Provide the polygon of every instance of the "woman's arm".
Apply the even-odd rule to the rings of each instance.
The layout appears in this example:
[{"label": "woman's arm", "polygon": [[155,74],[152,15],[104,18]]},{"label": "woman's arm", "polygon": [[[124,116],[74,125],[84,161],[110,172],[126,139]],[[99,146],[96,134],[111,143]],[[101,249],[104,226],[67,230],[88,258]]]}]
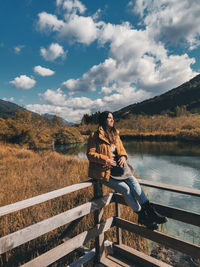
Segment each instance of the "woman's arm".
[{"label": "woman's arm", "polygon": [[109,159],[109,157],[105,155],[98,153],[97,154],[96,148],[97,142],[97,138],[95,137],[95,133],[92,133],[89,138],[87,148],[87,156],[89,161],[97,163],[104,165],[106,165]]}]

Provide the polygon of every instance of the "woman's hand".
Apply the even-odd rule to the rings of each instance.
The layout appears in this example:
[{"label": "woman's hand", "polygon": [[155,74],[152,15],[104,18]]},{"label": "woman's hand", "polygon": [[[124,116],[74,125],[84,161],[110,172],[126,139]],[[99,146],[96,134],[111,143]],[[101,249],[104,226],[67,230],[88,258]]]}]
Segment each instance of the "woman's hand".
[{"label": "woman's hand", "polygon": [[109,167],[116,166],[117,165],[116,161],[115,161],[112,159],[108,159],[106,162]]},{"label": "woman's hand", "polygon": [[127,160],[125,156],[121,156],[119,160],[118,159],[118,164],[121,166],[126,166],[127,164]]}]

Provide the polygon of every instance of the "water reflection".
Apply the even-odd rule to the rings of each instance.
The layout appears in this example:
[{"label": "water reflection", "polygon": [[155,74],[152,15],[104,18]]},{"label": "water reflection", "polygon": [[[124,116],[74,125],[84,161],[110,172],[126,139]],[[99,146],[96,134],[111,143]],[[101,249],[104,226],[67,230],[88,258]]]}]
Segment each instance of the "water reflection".
[{"label": "water reflection", "polygon": [[74,144],[64,145],[56,146],[55,149],[57,152],[64,154],[74,155],[78,155],[80,157],[85,157],[86,153],[86,144],[80,143],[76,144]]},{"label": "water reflection", "polygon": [[[198,146],[189,144],[184,145],[177,143],[144,143],[133,142],[124,144],[129,155],[129,161],[134,167],[137,174],[143,179],[169,184],[197,189],[200,189],[200,150]],[[158,203],[175,207],[199,213],[200,202],[200,198],[187,195],[150,188],[146,188],[149,198],[153,201]],[[168,234],[179,237],[184,240],[198,244],[200,243],[200,231],[199,227],[193,226],[174,220],[170,220],[165,225],[164,229]]]}]

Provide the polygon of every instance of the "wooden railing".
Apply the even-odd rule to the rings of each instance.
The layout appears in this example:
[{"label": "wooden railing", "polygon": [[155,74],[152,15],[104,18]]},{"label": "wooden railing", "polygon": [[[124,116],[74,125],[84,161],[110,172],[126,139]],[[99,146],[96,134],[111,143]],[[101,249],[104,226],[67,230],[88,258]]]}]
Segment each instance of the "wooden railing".
[{"label": "wooden railing", "polygon": [[[159,261],[122,244],[122,235],[121,228],[140,235],[151,240],[184,253],[194,258],[200,259],[200,246],[179,239],[158,231],[152,231],[144,227],[123,219],[120,216],[120,204],[127,205],[121,195],[116,193],[111,193],[103,197],[102,186],[101,182],[93,182],[91,180],[73,185],[60,189],[41,195],[9,205],[0,208],[0,217],[35,205],[86,188],[94,186],[94,199],[84,204],[66,211],[50,218],[42,221],[0,238],[0,254],[5,255],[5,253],[17,247],[60,227],[69,223],[68,230],[76,225],[78,221],[90,213],[94,213],[94,218],[95,224],[94,228],[88,230],[70,239],[66,237],[62,244],[37,257],[22,266],[47,266],[55,262],[76,249],[83,247],[85,255],[69,266],[79,266],[93,259],[96,263],[101,262],[105,264],[109,261],[109,257],[105,257],[104,238],[104,233],[115,225],[117,233],[117,242],[114,246],[114,250],[120,253],[133,262],[147,266],[161,266]],[[200,214],[195,213],[176,208],[154,203],[156,209],[170,218],[200,227]],[[200,197],[200,190],[179,187],[166,184],[157,183],[139,179],[140,184],[144,186],[154,187],[160,190],[166,190],[178,193]],[[113,202],[115,202],[115,216],[103,221],[103,215],[104,207]],[[95,238],[95,248],[90,250],[83,246],[90,240]],[[170,266],[162,263],[162,266]]]}]

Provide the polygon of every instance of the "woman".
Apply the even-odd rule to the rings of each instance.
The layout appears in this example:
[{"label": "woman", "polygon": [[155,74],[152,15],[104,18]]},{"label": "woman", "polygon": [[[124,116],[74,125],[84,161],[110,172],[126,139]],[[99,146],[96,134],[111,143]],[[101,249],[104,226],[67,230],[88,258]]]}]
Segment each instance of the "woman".
[{"label": "woman", "polygon": [[99,121],[99,126],[96,132],[92,133],[88,141],[87,155],[89,162],[89,171],[88,176],[94,179],[100,179],[102,183],[122,194],[126,202],[138,215],[138,223],[142,224],[149,228],[153,230],[158,229],[158,224],[166,223],[167,218],[163,216],[156,212],[154,208],[149,201],[142,189],[137,180],[133,175],[127,163],[128,156],[126,152],[119,136],[119,132],[115,129],[113,116],[111,112],[105,111],[100,114]]}]

